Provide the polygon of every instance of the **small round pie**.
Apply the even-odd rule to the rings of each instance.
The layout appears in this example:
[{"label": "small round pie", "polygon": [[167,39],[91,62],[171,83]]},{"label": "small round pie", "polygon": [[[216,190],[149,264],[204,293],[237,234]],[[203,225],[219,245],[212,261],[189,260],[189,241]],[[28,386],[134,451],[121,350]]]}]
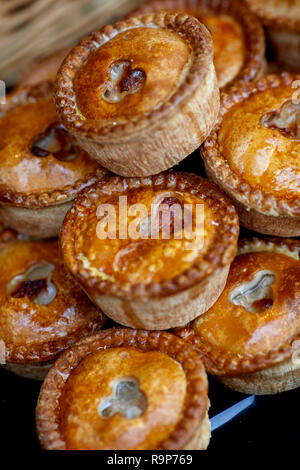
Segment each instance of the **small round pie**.
[{"label": "small round pie", "polygon": [[212,36],[214,51],[214,63],[218,80],[218,84],[220,88],[229,87],[234,83],[241,81],[248,81],[260,76],[264,67],[265,40],[263,30],[259,22],[248,8],[240,2],[233,0],[151,0],[142,4],[129,15],[132,16],[138,16],[159,11],[183,12],[194,16],[207,27]]},{"label": "small round pie", "polygon": [[28,68],[22,74],[20,78],[17,86],[20,87],[27,86],[31,86],[37,84],[41,82],[48,81],[54,82],[58,70],[69,50],[68,48],[64,48],[49,55],[41,57],[28,66]]},{"label": "small round pie", "polygon": [[213,61],[212,41],[206,28],[194,18],[184,14],[157,13],[117,23],[113,26],[104,26],[101,30],[92,33],[70,52],[59,71],[56,82],[56,104],[58,113],[64,125],[76,138],[82,147],[103,166],[122,176],[148,176],[170,168],[198,148],[212,129],[219,111],[219,94]]},{"label": "small round pie", "polygon": [[6,105],[0,106],[0,215],[5,224],[24,234],[42,238],[57,236],[65,214],[80,191],[97,180],[107,178],[108,172],[98,165],[85,151],[81,149],[73,138],[58,121],[52,95],[52,87],[50,83],[45,82],[38,85],[18,90],[7,96]]},{"label": "small round pie", "polygon": [[260,19],[266,28],[270,44],[277,60],[284,65],[295,70],[300,70],[300,4],[299,0],[245,0],[249,7]]},{"label": "small round pie", "polygon": [[66,216],[61,233],[61,245],[65,264],[92,300],[111,318],[118,323],[135,328],[158,330],[184,325],[204,312],[214,303],[224,288],[230,264],[236,252],[239,229],[237,214],[227,197],[207,180],[192,174],[169,171],[156,176],[145,178],[131,178],[113,177],[104,185],[95,184],[80,196]]},{"label": "small round pie", "polygon": [[197,319],[188,328],[178,329],[176,333],[194,346],[201,354],[207,371],[216,376],[227,386],[239,392],[253,394],[272,394],[300,387],[300,241],[289,239],[262,239],[254,238],[241,240],[238,253],[231,266],[226,286],[218,300],[208,312]]},{"label": "small round pie", "polygon": [[284,73],[277,76],[271,75],[256,82],[241,85],[222,97],[222,107],[218,124],[201,149],[207,174],[217,184],[228,193],[237,207],[242,225],[260,233],[283,237],[300,236],[300,107],[297,88],[300,76]]},{"label": "small round pie", "polygon": [[105,316],[90,301],[66,271],[59,255],[58,244],[57,240],[45,241],[28,241],[20,240],[11,230],[2,232],[0,239],[0,265],[5,268],[0,270],[0,362],[3,367],[24,377],[42,380],[54,361],[60,353],[85,336],[102,328],[105,322]]},{"label": "small round pie", "polygon": [[169,333],[120,328],[107,330],[91,335],[75,345],[58,359],[49,373],[41,389],[36,412],[37,433],[42,447],[48,450],[194,450],[206,449],[210,439],[210,426],[207,411],[209,405],[207,377],[199,354],[182,340]]}]

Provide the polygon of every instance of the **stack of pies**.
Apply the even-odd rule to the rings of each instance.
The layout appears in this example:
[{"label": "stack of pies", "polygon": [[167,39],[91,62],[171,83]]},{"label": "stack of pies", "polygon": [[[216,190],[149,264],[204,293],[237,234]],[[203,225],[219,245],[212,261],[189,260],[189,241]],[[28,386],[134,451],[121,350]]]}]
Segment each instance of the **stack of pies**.
[{"label": "stack of pies", "polygon": [[[44,379],[37,407],[37,433],[43,449],[140,449],[206,449],[210,439],[207,371],[227,386],[242,393],[269,394],[290,390],[300,385],[300,242],[300,108],[298,90],[300,75],[284,70],[280,52],[288,40],[297,41],[299,2],[214,0],[151,0],[120,21],[93,32],[65,55],[62,51],[33,65],[33,76],[25,75],[0,110],[0,261],[3,268],[0,274],[0,361],[3,367],[24,377]],[[278,74],[262,77],[266,70],[264,26],[268,29],[278,60]],[[180,162],[193,152],[194,174],[182,172]],[[198,176],[203,158],[206,176]],[[293,63],[298,54],[290,48]],[[62,61],[54,83],[54,75]]]}]

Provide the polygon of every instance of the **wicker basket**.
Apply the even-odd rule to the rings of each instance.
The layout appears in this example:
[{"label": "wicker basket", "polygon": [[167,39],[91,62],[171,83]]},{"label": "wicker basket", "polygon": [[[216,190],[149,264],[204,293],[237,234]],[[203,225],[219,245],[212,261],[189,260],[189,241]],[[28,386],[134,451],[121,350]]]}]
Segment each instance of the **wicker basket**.
[{"label": "wicker basket", "polygon": [[54,51],[71,45],[84,35],[106,23],[111,22],[120,17],[140,3],[142,0],[0,0],[0,79],[5,81],[7,85],[12,85],[31,62]]}]

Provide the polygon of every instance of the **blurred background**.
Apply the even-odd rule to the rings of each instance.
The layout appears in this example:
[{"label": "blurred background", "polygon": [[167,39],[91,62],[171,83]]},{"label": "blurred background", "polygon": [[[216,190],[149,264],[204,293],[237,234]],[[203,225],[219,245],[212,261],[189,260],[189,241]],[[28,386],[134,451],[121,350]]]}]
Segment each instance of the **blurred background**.
[{"label": "blurred background", "polygon": [[100,27],[104,24],[112,22],[126,13],[143,1],[141,0],[0,0],[0,79],[5,81],[8,87],[17,81],[30,63],[37,61],[50,54],[61,49],[69,48],[81,38],[92,30]]}]

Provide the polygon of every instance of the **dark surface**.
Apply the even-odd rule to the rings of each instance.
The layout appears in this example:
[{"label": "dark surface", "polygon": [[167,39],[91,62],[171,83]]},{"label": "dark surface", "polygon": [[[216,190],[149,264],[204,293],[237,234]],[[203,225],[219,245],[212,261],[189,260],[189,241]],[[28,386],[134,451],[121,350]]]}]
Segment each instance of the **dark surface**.
[{"label": "dark surface", "polygon": [[[255,403],[243,412],[213,432],[209,450],[215,452],[222,449],[234,452],[238,449],[245,449],[250,450],[261,446],[279,450],[288,447],[292,447],[300,443],[300,430],[298,422],[300,415],[300,389],[271,396],[255,396]],[[40,450],[35,431],[35,408],[41,383],[31,380],[23,379],[0,368],[0,449],[8,451],[24,451],[36,454]],[[211,418],[246,398],[247,396],[227,389],[215,380],[210,378],[210,386],[209,395],[211,403],[209,414]],[[203,164],[198,151],[196,152],[175,168],[179,170],[193,172],[204,176]],[[242,236],[251,234],[247,231],[242,229]]]}]

